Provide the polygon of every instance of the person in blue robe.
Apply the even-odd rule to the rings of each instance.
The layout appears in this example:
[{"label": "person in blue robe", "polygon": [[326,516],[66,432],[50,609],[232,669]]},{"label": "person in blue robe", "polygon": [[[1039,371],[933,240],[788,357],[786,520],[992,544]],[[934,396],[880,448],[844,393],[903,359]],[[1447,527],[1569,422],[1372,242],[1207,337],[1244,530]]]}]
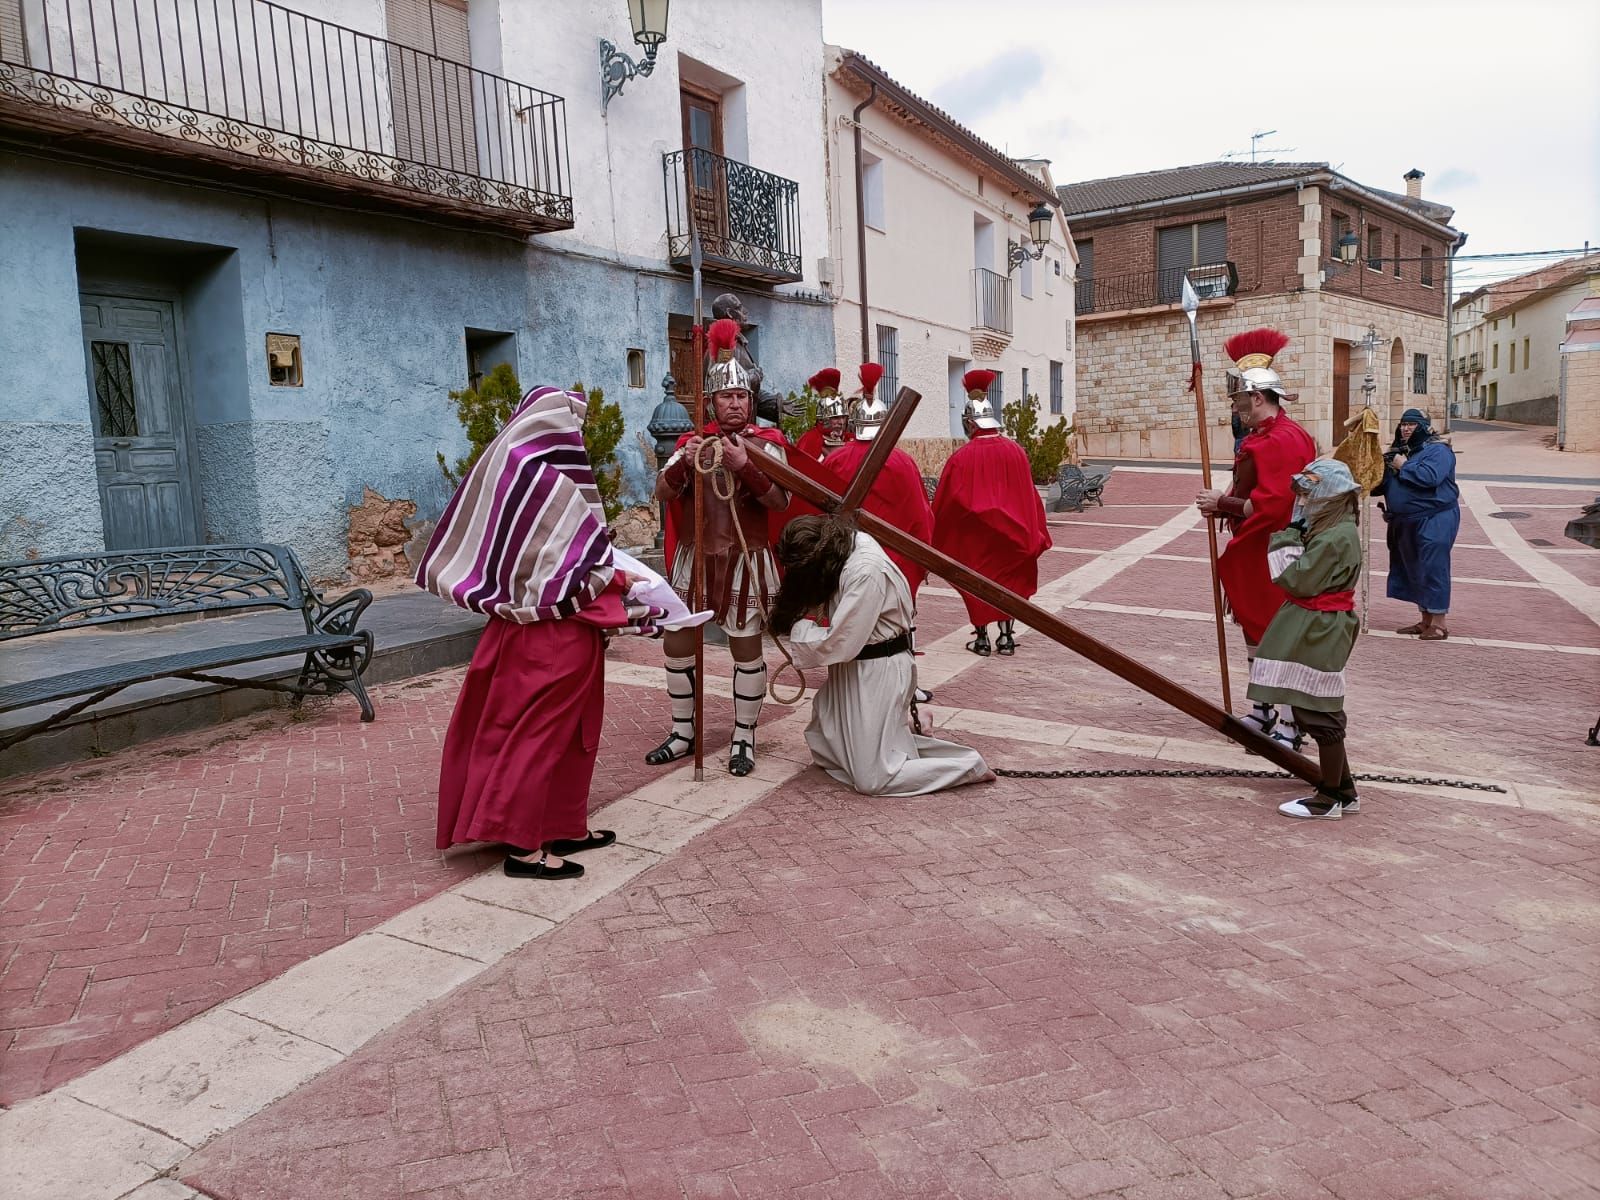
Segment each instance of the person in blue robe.
[{"label": "person in blue robe", "polygon": [[1387,584],[1387,596],[1419,606],[1420,621],[1397,631],[1426,640],[1444,640],[1449,634],[1445,619],[1449,610],[1451,583],[1450,556],[1460,526],[1460,499],[1455,477],[1455,455],[1449,445],[1433,431],[1426,413],[1412,407],[1402,414],[1391,449],[1385,456],[1385,475],[1373,494],[1383,497],[1390,563]]}]

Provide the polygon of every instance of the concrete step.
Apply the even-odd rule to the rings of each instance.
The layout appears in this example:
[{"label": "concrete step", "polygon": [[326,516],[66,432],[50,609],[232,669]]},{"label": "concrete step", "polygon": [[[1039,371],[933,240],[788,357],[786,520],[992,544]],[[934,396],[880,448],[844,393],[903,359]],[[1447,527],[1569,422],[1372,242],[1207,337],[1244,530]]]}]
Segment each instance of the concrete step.
[{"label": "concrete step", "polygon": [[[99,755],[175,733],[201,728],[266,709],[286,706],[292,698],[282,693],[177,680],[160,680],[131,687],[53,728],[0,752],[0,779]],[[298,612],[269,611],[229,616],[127,622],[18,639],[0,647],[0,682],[12,683],[110,663],[304,632]],[[363,679],[371,686],[469,662],[484,619],[415,589],[377,597],[364,615],[362,625],[374,632],[375,653]],[[241,665],[218,673],[272,680],[296,678],[303,660],[297,656]],[[0,714],[0,736],[38,722],[71,705],[72,700]],[[330,702],[357,706],[354,697],[341,693]]]}]

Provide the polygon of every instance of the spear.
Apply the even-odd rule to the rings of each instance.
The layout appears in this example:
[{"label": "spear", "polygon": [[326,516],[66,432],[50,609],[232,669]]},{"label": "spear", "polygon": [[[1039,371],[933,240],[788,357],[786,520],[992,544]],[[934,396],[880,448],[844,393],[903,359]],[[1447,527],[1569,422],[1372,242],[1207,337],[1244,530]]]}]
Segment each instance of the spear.
[{"label": "spear", "polygon": [[[705,348],[703,314],[702,248],[696,220],[691,220],[690,260],[692,269],[693,303],[692,351],[693,357],[693,424],[696,435],[703,435],[705,422],[704,369]],[[693,611],[703,611],[705,606],[704,519],[704,479],[692,476],[694,540],[692,550],[690,606]],[[695,638],[694,741],[694,782],[703,782],[704,710],[705,675],[704,670],[704,625],[698,623],[694,628]],[[698,475],[698,460],[693,465]]]},{"label": "spear", "polygon": [[[1192,366],[1188,387],[1195,398],[1203,481],[1203,487],[1208,490],[1212,487],[1209,439],[1203,384],[1203,366],[1197,332],[1197,313],[1200,300],[1186,275],[1182,283],[1182,307],[1188,320]],[[1218,550],[1215,518],[1206,517],[1214,613],[1221,683],[1222,706],[1225,711],[1232,711],[1222,593],[1218,565]]]}]

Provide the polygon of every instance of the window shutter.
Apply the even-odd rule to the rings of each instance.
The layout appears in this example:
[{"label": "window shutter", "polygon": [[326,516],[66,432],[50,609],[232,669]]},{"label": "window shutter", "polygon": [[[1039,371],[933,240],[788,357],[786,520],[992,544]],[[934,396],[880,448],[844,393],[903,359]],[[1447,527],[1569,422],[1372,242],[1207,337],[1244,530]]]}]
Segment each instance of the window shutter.
[{"label": "window shutter", "polygon": [[1227,230],[1226,219],[1200,223],[1197,227],[1197,235],[1196,240],[1197,254],[1195,265],[1201,265],[1225,262],[1227,258]]},{"label": "window shutter", "polygon": [[1074,242],[1079,258],[1079,263],[1077,276],[1079,280],[1092,280],[1094,273],[1094,245],[1093,240]]},{"label": "window shutter", "polygon": [[462,0],[385,0],[388,37],[393,44],[388,53],[394,111],[395,151],[400,158],[472,174],[477,172],[477,149],[473,115],[473,82],[470,73],[470,42],[467,9]]},{"label": "window shutter", "polygon": [[1193,227],[1188,225],[1158,230],[1157,267],[1159,272],[1179,270],[1192,265]]},{"label": "window shutter", "polygon": [[0,60],[22,65],[28,64],[28,54],[24,44],[21,14],[21,0],[0,0]]}]

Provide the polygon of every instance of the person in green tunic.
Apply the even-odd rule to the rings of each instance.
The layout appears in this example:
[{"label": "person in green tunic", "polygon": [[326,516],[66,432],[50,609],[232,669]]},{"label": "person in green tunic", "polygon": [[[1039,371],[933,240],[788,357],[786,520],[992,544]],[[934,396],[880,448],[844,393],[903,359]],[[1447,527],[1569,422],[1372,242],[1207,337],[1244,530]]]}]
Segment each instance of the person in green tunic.
[{"label": "person in green tunic", "polygon": [[1251,700],[1290,708],[1300,731],[1317,743],[1321,780],[1314,794],[1279,805],[1280,813],[1294,818],[1337,819],[1359,811],[1359,799],[1345,752],[1344,670],[1358,634],[1359,622],[1354,612],[1355,589],[1363,566],[1357,519],[1360,487],[1345,464],[1332,458],[1317,458],[1292,478],[1296,506],[1290,525],[1270,537],[1267,562],[1272,580],[1288,597],[1267,627],[1251,667],[1248,695]]}]

